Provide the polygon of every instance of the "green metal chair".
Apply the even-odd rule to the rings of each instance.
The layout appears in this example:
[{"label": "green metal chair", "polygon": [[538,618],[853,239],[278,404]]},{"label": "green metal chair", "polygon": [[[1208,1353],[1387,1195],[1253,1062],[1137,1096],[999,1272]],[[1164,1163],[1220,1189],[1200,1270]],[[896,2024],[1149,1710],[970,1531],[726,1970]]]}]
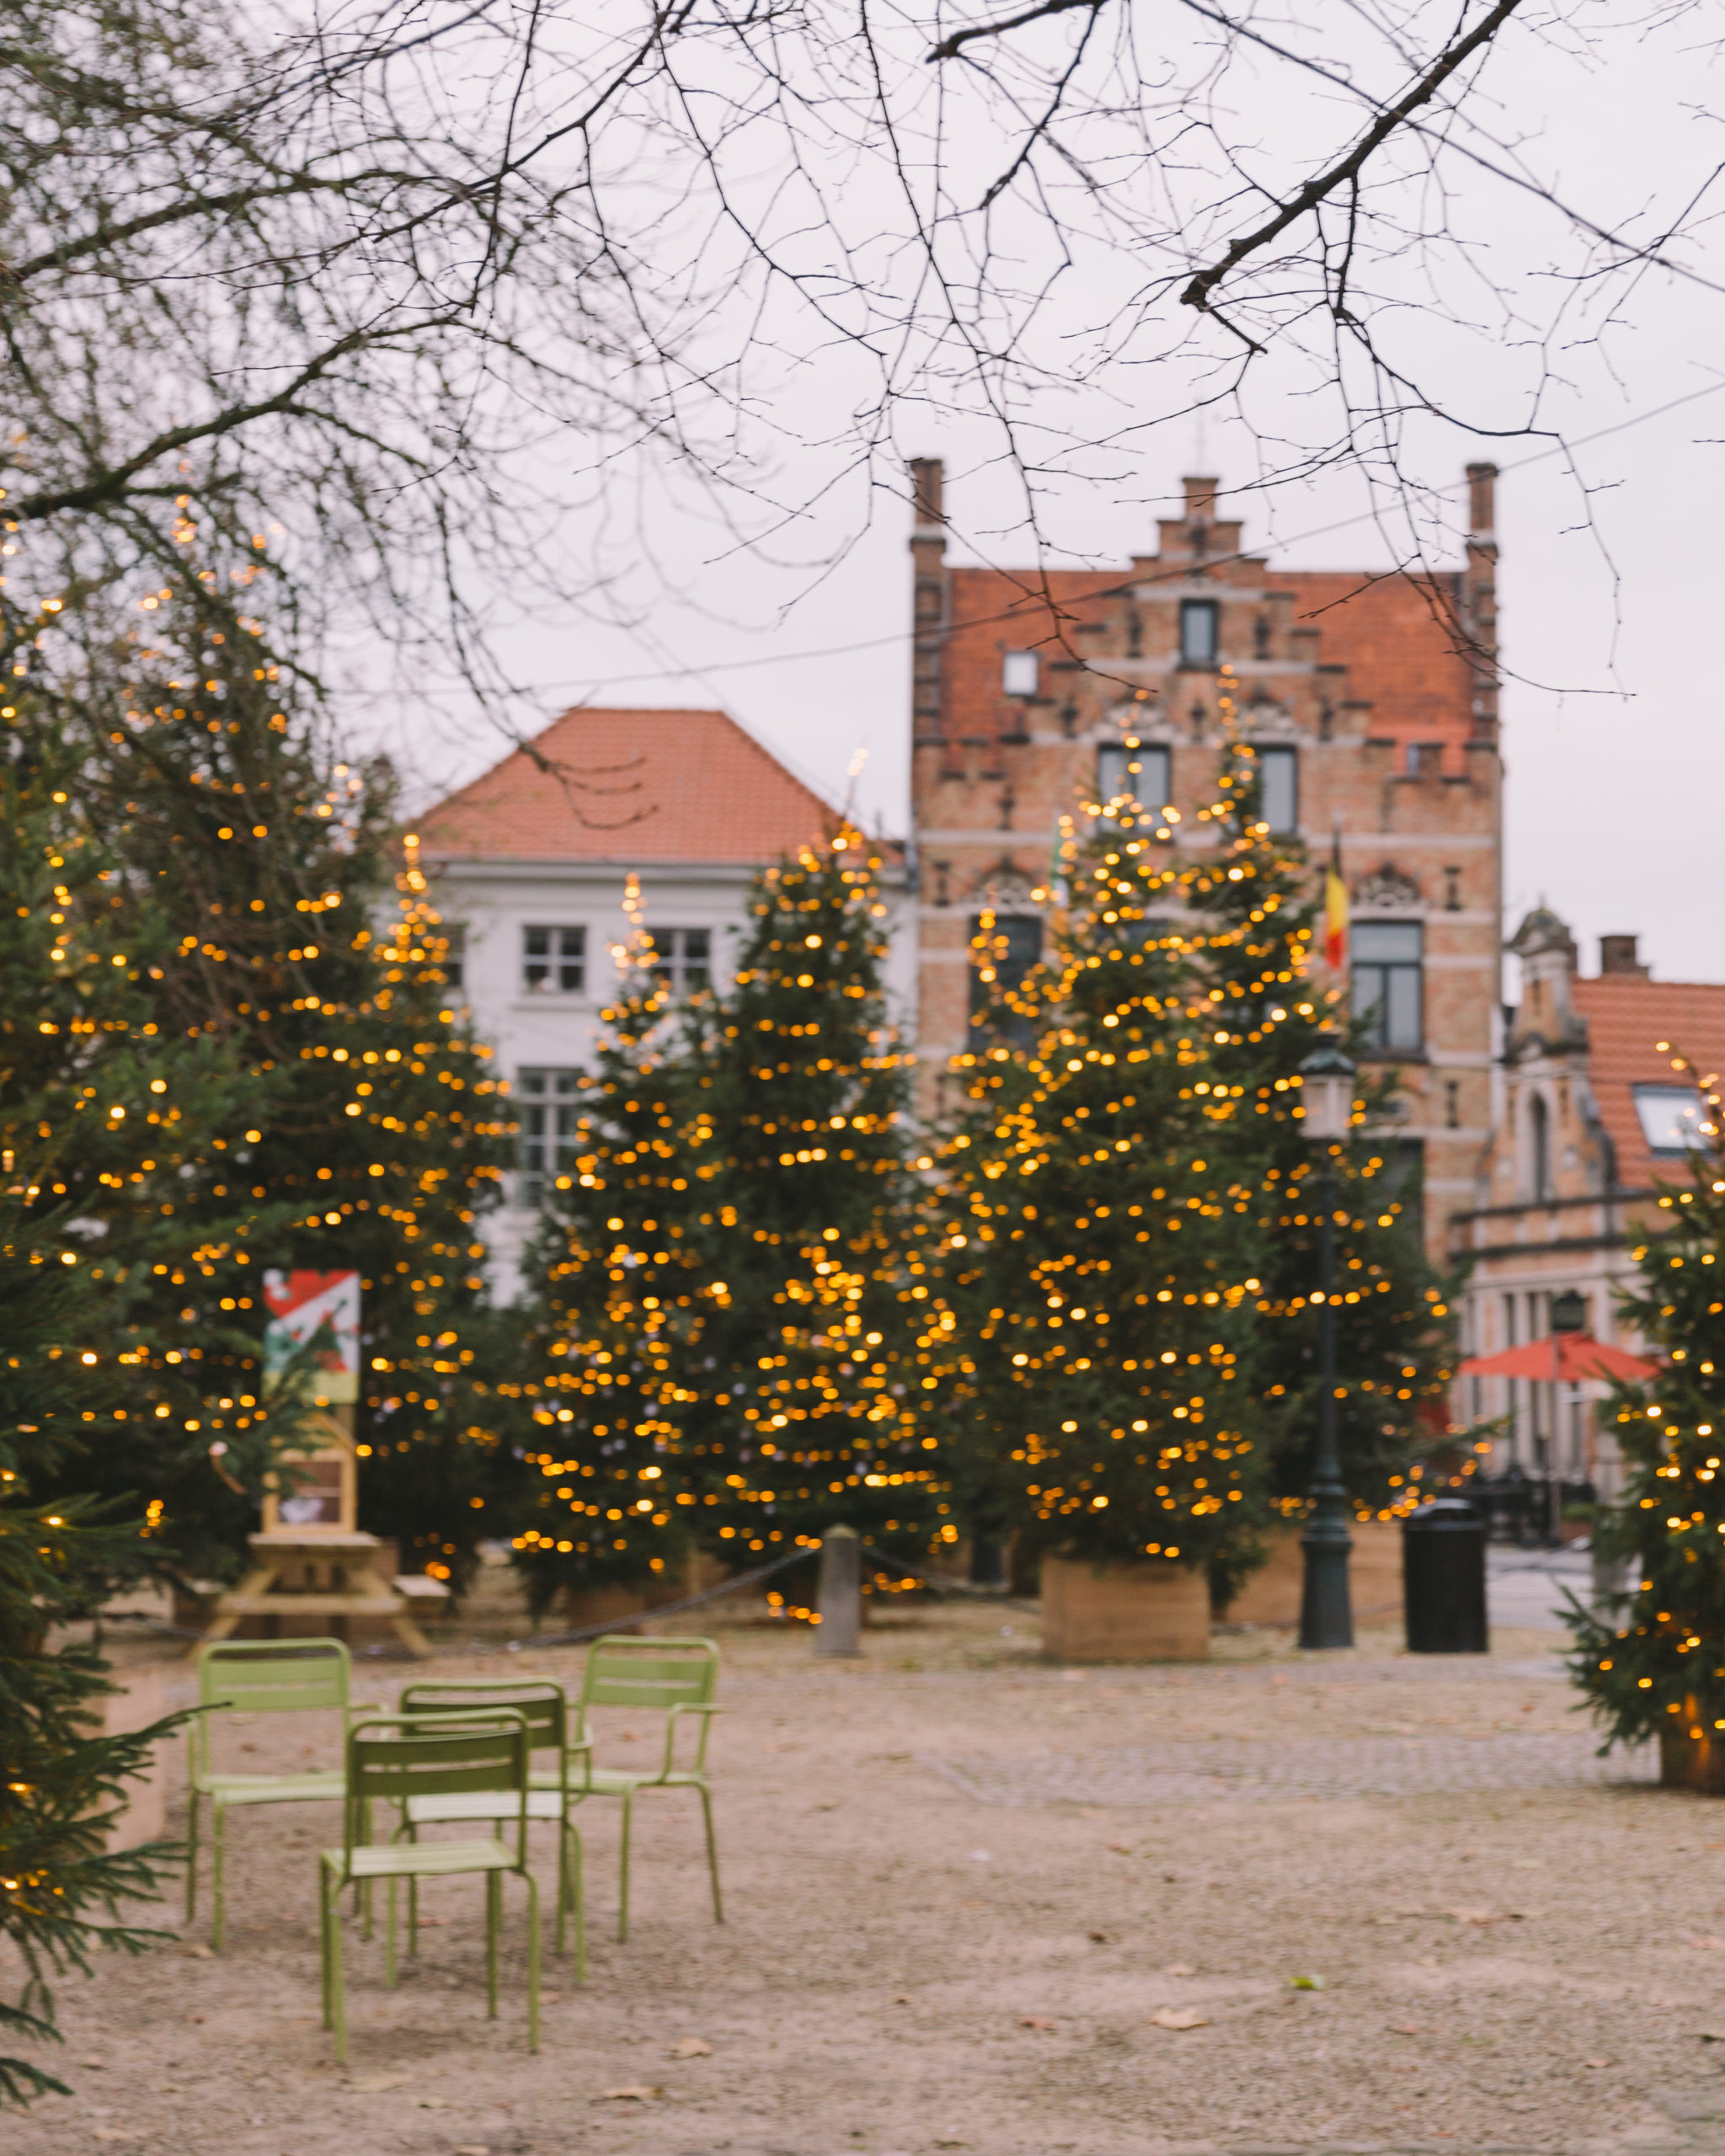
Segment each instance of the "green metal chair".
[{"label": "green metal chair", "polygon": [[[579,1798],[570,1780],[570,1762],[585,1748],[568,1740],[569,1704],[562,1688],[553,1678],[521,1675],[510,1679],[426,1680],[403,1687],[398,1703],[402,1715],[446,1715],[510,1708],[521,1715],[528,1731],[530,1752],[553,1753],[552,1768],[531,1769],[527,1816],[532,1821],[557,1822],[559,1830],[557,1952],[567,1950],[567,1917],[573,1911],[575,1932],[574,1972],[577,1982],[585,1982],[585,1938],[581,1843],[570,1814]],[[404,1808],[404,1825],[412,1836],[421,1824],[491,1821],[514,1817],[514,1799],[506,1793],[482,1792],[412,1796]],[[409,1882],[409,1952],[417,1952],[417,1889]]]},{"label": "green metal chair", "polygon": [[[592,1642],[584,1669],[574,1748],[580,1756],[570,1776],[570,1789],[576,1796],[616,1796],[622,1800],[618,1939],[627,1940],[633,1805],[638,1790],[660,1787],[693,1788],[701,1801],[715,1922],[724,1921],[706,1756],[712,1717],[721,1710],[714,1702],[718,1670],[718,1646],[708,1638],[606,1636]],[[663,1761],[657,1771],[602,1769],[593,1764],[590,1713],[601,1707],[658,1710],[665,1715]],[[692,1755],[681,1764],[677,1759],[678,1738],[686,1716],[694,1718],[697,1730]]]},{"label": "green metal chair", "polygon": [[[386,1983],[393,1988],[397,1979],[395,1882],[482,1872],[486,1877],[488,2014],[496,2018],[503,1874],[518,1875],[527,1885],[529,2051],[539,2050],[540,1924],[537,1886],[527,1865],[531,1740],[527,1722],[520,1712],[501,1709],[446,1716],[380,1716],[355,1724],[348,1735],[343,1847],[321,1853],[320,1903],[323,2026],[334,2031],[338,2063],[347,2059],[347,2033],[339,1901],[344,1888],[387,1881]],[[381,1801],[406,1807],[449,1797],[506,1793],[512,1800],[507,1816],[514,1822],[513,1848],[502,1838],[378,1844],[370,1840],[371,1806]]]},{"label": "green metal chair", "polygon": [[200,1711],[189,1724],[189,1807],[185,1915],[190,1923],[195,1915],[200,1803],[206,1796],[211,1803],[212,1913],[211,1942],[215,1950],[222,1946],[225,1924],[225,1835],[227,1811],[232,1807],[286,1802],[341,1801],[344,1792],[344,1774],[340,1768],[282,1774],[216,1771],[211,1759],[211,1720],[220,1711],[260,1715],[280,1712],[329,1710],[343,1715],[344,1738],[348,1720],[358,1709],[350,1700],[350,1663],[347,1646],[333,1637],[258,1641],[222,1641],[204,1646],[198,1656]]}]

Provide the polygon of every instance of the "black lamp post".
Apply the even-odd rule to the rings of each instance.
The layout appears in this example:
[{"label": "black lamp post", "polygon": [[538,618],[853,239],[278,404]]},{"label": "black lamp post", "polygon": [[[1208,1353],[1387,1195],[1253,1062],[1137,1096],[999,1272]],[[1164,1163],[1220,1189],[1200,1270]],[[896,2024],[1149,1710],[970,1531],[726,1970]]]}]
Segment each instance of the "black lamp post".
[{"label": "black lamp post", "polygon": [[1317,1447],[1311,1492],[1311,1510],[1302,1539],[1304,1575],[1300,1643],[1302,1649],[1346,1649],[1354,1644],[1348,1573],[1348,1507],[1341,1471],[1336,1415],[1336,1345],[1334,1306],[1334,1222],[1337,1188],[1331,1146],[1346,1137],[1351,1126],[1355,1066],[1340,1050],[1327,1047],[1317,1050],[1300,1065],[1305,1134],[1321,1147],[1317,1186],[1320,1209],[1319,1361],[1320,1371]]},{"label": "black lamp post", "polygon": [[[1547,1467],[1547,1543],[1553,1548],[1562,1546],[1562,1474],[1558,1456],[1561,1440],[1560,1419],[1563,1405],[1558,1383],[1554,1380],[1551,1390],[1551,1427]],[[1548,1309],[1553,1337],[1586,1331],[1589,1309],[1586,1297],[1573,1288],[1552,1295]]]}]

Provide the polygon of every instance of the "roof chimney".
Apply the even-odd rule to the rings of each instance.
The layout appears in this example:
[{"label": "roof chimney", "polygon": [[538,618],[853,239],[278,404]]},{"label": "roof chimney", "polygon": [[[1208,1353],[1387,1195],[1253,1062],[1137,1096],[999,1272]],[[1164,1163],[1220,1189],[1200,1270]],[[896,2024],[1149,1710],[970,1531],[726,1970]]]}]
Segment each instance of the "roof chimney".
[{"label": "roof chimney", "polygon": [[1650,968],[1637,960],[1637,936],[1620,934],[1602,936],[1599,946],[1599,969],[1601,975],[1648,979],[1650,976]]},{"label": "roof chimney", "polygon": [[923,527],[938,527],[943,525],[943,462],[937,458],[916,458],[910,461],[916,525]]},{"label": "roof chimney", "polygon": [[1183,481],[1185,500],[1185,516],[1189,522],[1207,523],[1215,520],[1219,480],[1216,477],[1186,476]]},{"label": "roof chimney", "polygon": [[1469,534],[1476,539],[1490,539],[1494,534],[1494,498],[1498,467],[1491,462],[1470,463],[1465,469],[1469,488]]}]

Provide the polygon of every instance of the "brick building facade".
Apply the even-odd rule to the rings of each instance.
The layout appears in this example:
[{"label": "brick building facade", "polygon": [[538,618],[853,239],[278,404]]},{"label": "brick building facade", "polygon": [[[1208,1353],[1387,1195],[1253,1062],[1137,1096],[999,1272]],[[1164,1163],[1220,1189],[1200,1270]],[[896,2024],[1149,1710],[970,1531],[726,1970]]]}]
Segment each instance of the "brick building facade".
[{"label": "brick building facade", "polygon": [[1028,965],[1040,947],[1040,908],[1031,894],[1045,885],[1063,819],[1121,793],[1181,809],[1178,844],[1203,849],[1209,830],[1192,813],[1212,792],[1223,748],[1219,698],[1233,697],[1242,737],[1259,750],[1267,814],[1305,841],[1316,867],[1338,834],[1353,905],[1354,1002],[1374,1011],[1375,1054],[1400,1067],[1404,1118],[1397,1137],[1423,1178],[1428,1239],[1435,1256],[1448,1254],[1448,1214],[1473,1203],[1477,1160],[1492,1132],[1499,990],[1501,775],[1498,742],[1493,467],[1470,467],[1471,526],[1463,569],[1421,579],[1343,572],[1282,572],[1241,548],[1241,523],[1217,518],[1215,480],[1188,478],[1183,515],[1160,520],[1158,550],[1116,573],[1008,572],[948,565],[941,465],[915,465],[913,820],[920,877],[918,1053],[931,1102],[951,1056],[964,1049],[974,1000],[971,943],[982,910],[992,910],[1014,964]]}]

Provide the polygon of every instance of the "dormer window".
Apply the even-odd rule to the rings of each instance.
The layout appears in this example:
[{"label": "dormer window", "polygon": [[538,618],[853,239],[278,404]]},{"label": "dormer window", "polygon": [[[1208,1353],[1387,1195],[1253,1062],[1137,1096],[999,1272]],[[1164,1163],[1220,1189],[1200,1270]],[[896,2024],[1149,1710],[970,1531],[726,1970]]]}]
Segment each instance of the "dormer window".
[{"label": "dormer window", "polygon": [[1636,1085],[1633,1089],[1634,1100],[1644,1139],[1652,1154],[1677,1157],[1702,1148],[1704,1105],[1699,1094],[1692,1088],[1654,1085]]},{"label": "dormer window", "polygon": [[1039,659],[1038,653],[1026,651],[1008,651],[1002,655],[1002,691],[1007,696],[1018,697],[1034,697],[1039,691]]}]

